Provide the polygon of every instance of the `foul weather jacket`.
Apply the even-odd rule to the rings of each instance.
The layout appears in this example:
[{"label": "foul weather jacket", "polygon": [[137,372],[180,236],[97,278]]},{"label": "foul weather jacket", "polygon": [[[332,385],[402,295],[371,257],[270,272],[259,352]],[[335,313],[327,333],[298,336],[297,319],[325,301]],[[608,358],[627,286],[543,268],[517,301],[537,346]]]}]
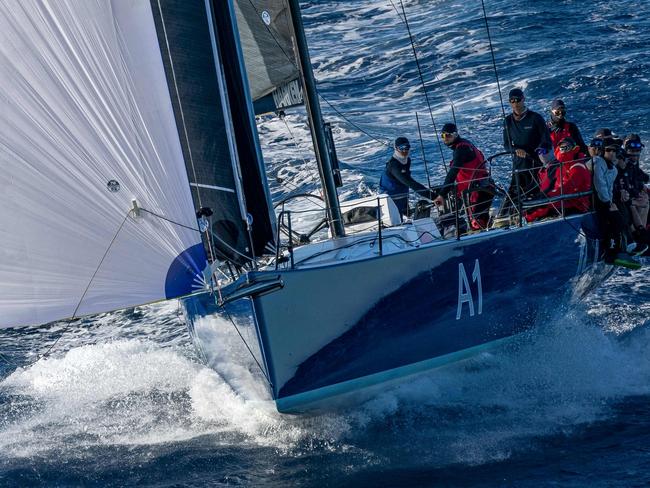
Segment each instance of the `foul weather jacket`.
[{"label": "foul weather jacket", "polygon": [[535,151],[537,148],[542,147],[548,150],[552,150],[552,145],[548,129],[546,123],[541,115],[528,109],[520,120],[515,119],[513,114],[510,114],[505,118],[503,134],[504,147],[506,151],[513,152],[517,149],[523,149],[528,154],[529,158],[524,158],[514,157],[514,165],[515,169],[529,169],[533,167],[541,166]]},{"label": "foul weather jacket", "polygon": [[466,139],[458,138],[454,143],[449,146],[453,151],[453,157],[450,163],[450,168],[439,195],[445,197],[453,188],[454,181],[456,182],[457,194],[460,198],[465,190],[469,189],[472,184],[487,186],[488,182],[489,173],[486,167],[485,158],[481,151]]},{"label": "foul weather jacket", "polygon": [[580,148],[581,151],[586,154],[588,153],[588,149],[576,124],[562,119],[557,121],[549,120],[547,124],[553,148],[556,149],[559,143],[564,139],[568,137],[572,138]]},{"label": "foul weather jacket", "polygon": [[411,166],[411,158],[407,158],[407,163],[403,164],[392,156],[386,165],[385,170],[380,179],[380,190],[389,195],[396,205],[401,215],[408,215],[408,193],[410,188],[423,197],[429,199],[433,199],[434,197],[430,189],[421,184],[412,178],[410,170]]},{"label": "foul weather jacket", "polygon": [[598,155],[593,158],[593,169],[594,173],[593,178],[594,187],[597,198],[603,203],[610,204],[613,199],[613,189],[615,180],[618,174],[616,167],[613,163],[607,161]]}]

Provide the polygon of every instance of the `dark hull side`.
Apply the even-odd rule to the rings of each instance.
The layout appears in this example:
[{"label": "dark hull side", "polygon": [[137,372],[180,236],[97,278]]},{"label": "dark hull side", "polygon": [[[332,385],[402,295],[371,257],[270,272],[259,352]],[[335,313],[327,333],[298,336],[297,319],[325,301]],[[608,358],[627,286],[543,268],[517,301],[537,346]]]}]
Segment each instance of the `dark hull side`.
[{"label": "dark hull side", "polygon": [[587,238],[580,231],[581,216],[565,220],[552,221],[524,228],[491,232],[422,247],[386,256],[316,268],[277,271],[285,285],[282,289],[253,299],[253,306],[273,394],[279,410],[291,412],[317,408],[323,401],[373,385],[459,360],[528,329],[557,307],[557,301],[569,296],[577,277],[585,274],[598,259],[598,242]]}]

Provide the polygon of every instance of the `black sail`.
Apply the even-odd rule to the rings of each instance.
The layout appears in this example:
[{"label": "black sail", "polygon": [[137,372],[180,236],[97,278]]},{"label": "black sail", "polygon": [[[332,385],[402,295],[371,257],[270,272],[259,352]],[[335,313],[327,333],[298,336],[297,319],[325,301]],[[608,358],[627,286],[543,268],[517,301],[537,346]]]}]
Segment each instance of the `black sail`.
[{"label": "black sail", "polygon": [[299,79],[300,74],[293,44],[293,31],[289,9],[286,0],[236,0],[235,7],[243,54],[251,93],[256,113],[266,113],[303,104],[302,88]]},{"label": "black sail", "polygon": [[274,219],[254,119],[254,115],[235,20],[234,8],[230,0],[151,0],[160,46],[193,196],[196,208],[210,208],[211,242],[206,242],[208,256],[228,260],[240,265],[274,249]]}]

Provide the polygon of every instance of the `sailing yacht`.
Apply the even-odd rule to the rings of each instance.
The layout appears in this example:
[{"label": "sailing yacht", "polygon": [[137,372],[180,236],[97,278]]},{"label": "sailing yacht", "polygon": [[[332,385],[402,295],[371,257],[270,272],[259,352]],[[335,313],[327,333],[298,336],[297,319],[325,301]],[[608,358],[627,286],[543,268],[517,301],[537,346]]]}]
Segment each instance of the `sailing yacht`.
[{"label": "sailing yacht", "polygon": [[[538,323],[556,302],[572,294],[576,298],[601,281],[611,268],[600,264],[598,235],[590,231],[591,215],[571,216],[529,225],[520,220],[513,226],[464,236],[458,224],[451,236],[431,215],[402,222],[392,201],[383,194],[340,203],[336,192],[340,177],[332,133],[323,122],[297,0],[99,0],[92,2],[27,0],[19,5],[0,4],[0,38],[2,110],[0,196],[2,238],[0,278],[0,327],[40,324],[180,297],[193,338],[201,340],[196,328],[202,317],[229,313],[229,307],[246,308],[254,326],[258,361],[279,412],[301,412],[328,407],[358,392],[471,356],[510,339]],[[306,106],[321,179],[328,237],[320,240],[306,234],[296,240],[289,211],[276,215],[270,197],[254,114],[283,109],[298,104]],[[456,224],[465,217],[455,210]],[[205,342],[202,349],[219,347]]]}]

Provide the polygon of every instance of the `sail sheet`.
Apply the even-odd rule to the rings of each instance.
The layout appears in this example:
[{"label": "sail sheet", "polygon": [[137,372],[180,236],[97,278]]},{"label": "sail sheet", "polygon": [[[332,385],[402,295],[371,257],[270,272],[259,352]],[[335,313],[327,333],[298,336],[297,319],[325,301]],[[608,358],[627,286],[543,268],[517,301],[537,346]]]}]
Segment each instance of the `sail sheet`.
[{"label": "sail sheet", "polygon": [[[107,311],[186,294],[201,288],[206,258],[196,221],[193,203],[150,1],[72,0],[5,0],[0,5],[0,327],[43,323],[62,318]],[[142,210],[132,211],[134,199]]]}]

